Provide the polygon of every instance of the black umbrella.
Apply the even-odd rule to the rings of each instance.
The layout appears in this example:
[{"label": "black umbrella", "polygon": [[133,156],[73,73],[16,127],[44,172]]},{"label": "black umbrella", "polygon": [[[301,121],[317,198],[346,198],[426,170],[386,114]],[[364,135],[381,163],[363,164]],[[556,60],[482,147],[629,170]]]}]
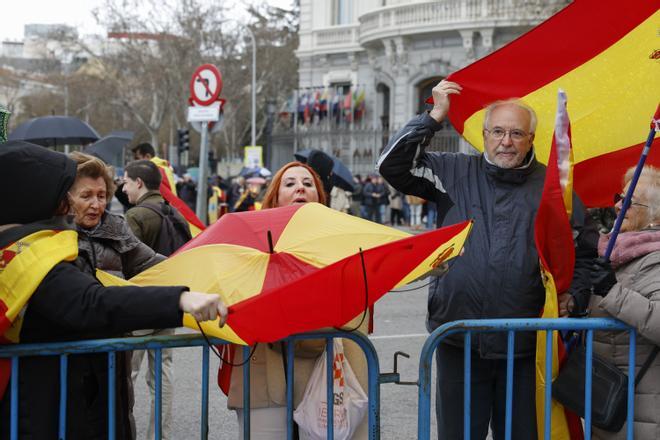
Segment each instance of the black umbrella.
[{"label": "black umbrella", "polygon": [[124,148],[131,142],[133,136],[132,132],[123,132],[120,134],[111,134],[106,136],[85,148],[83,152],[96,156],[108,164],[117,167],[123,167]]},{"label": "black umbrella", "polygon": [[82,145],[98,140],[100,136],[91,126],[77,118],[65,116],[45,116],[32,119],[16,127],[9,135],[9,140],[21,140],[30,142],[44,146],[54,146],[67,144]]},{"label": "black umbrella", "polygon": [[[320,152],[330,157],[333,161],[333,166],[331,180],[332,184],[346,191],[352,192],[355,190],[353,180],[353,176],[349,169],[337,158],[324,152]],[[320,150],[303,149],[305,150],[300,150],[294,153],[294,157],[301,162],[306,163],[312,151],[318,151]]]}]

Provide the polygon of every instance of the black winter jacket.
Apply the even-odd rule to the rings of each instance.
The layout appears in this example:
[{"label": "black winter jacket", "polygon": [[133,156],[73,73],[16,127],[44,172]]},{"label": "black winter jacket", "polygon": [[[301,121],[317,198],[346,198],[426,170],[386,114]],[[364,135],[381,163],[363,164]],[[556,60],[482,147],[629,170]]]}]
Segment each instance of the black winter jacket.
[{"label": "black winter jacket", "polygon": [[79,245],[79,256],[75,264],[83,271],[93,274],[97,268],[118,276],[128,279],[164,260],[166,257],[156,253],[147,245],[139,240],[132,231],[127,222],[122,216],[106,211],[97,227],[90,230],[78,227]]},{"label": "black winter jacket", "polygon": [[[46,276],[28,302],[20,335],[20,343],[38,343],[111,337],[138,329],[176,327],[182,323],[182,314],[179,310],[179,296],[185,287],[104,287],[92,276],[82,272],[72,263],[58,263]],[[103,354],[69,355],[68,374],[67,439],[107,439],[107,355]],[[20,359],[19,380],[19,437],[34,440],[57,438],[59,398],[59,357],[28,357]],[[16,227],[0,233],[0,248],[39,229],[58,229],[47,223]],[[6,391],[0,403],[0,439],[9,438],[10,391]],[[117,438],[127,438],[127,414],[117,413]]]},{"label": "black winter jacket", "polygon": [[[440,125],[425,113],[411,120],[389,143],[379,161],[377,167],[382,176],[396,189],[438,203],[438,225],[450,225],[470,219],[474,220],[473,230],[466,243],[464,255],[453,262],[447,274],[434,280],[430,289],[428,303],[427,327],[430,331],[447,322],[464,319],[501,318],[534,318],[539,316],[545,299],[545,292],[540,275],[538,257],[534,242],[534,223],[545,180],[545,166],[537,162],[532,149],[523,167],[515,169],[502,169],[488,162],[484,156],[448,153],[425,153],[424,148]],[[580,201],[574,196],[572,225],[576,239],[576,267],[572,289],[580,290],[589,288],[587,263],[596,256],[595,248],[587,248],[585,236],[596,233],[595,228],[585,228],[585,210]],[[506,332],[480,333],[473,340],[473,349],[478,349],[481,356],[487,358],[506,358],[507,340]],[[534,354],[536,335],[532,332],[517,332],[515,344],[515,356],[529,356]],[[462,347],[463,335],[447,339],[451,343]]]}]

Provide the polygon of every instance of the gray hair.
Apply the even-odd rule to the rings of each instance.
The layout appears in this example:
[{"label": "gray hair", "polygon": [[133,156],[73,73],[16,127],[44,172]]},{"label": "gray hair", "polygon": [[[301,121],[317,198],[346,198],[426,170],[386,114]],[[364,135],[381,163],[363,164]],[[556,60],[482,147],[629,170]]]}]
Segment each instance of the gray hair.
[{"label": "gray hair", "polygon": [[489,129],[488,123],[492,112],[495,108],[505,105],[514,105],[528,112],[530,116],[530,133],[535,133],[536,128],[537,124],[537,117],[535,112],[533,108],[518,98],[513,98],[505,100],[499,100],[492,103],[487,106],[485,110],[485,115],[483,125],[483,129]]},{"label": "gray hair", "polygon": [[[649,223],[660,224],[660,169],[649,165],[643,167],[640,178],[645,180],[645,192],[643,195],[646,203],[649,207]],[[624,188],[632,179],[636,167],[631,167],[626,172],[624,176],[623,183]],[[635,191],[638,195],[642,194]]]}]

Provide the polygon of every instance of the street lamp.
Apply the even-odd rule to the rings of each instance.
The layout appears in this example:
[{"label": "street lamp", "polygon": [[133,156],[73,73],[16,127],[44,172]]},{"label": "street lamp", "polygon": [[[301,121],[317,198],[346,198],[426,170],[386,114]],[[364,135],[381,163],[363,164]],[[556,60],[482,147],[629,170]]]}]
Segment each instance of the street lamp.
[{"label": "street lamp", "polygon": [[252,43],[252,68],[251,101],[251,146],[256,146],[256,53],[257,49],[255,36],[251,29],[247,26],[245,26]]}]

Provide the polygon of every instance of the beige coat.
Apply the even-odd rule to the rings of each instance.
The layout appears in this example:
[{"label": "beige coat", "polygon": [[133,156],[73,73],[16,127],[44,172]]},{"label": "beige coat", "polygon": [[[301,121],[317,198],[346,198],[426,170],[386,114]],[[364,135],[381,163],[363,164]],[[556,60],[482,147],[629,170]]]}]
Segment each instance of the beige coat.
[{"label": "beige coat", "polygon": [[[637,329],[636,352],[636,370],[641,367],[655,345],[660,345],[660,250],[636,259],[619,268],[616,273],[618,282],[604,298],[593,296],[591,302],[591,317],[615,317]],[[658,355],[637,387],[635,394],[634,439],[660,439],[660,355]],[[602,332],[594,332],[594,352],[614,362],[622,371],[627,372],[628,360],[629,336],[628,332]],[[626,425],[617,433],[606,432],[594,427],[592,439],[626,439]]]},{"label": "beige coat", "polygon": [[[252,408],[286,406],[286,386],[283,361],[278,342],[271,347],[267,344],[258,344],[256,349],[250,361],[250,403]],[[294,409],[302,399],[307,382],[313,370],[317,358],[325,348],[325,339],[295,341],[294,373]],[[355,342],[347,339],[342,339],[346,358],[354,371],[363,389],[367,394],[368,386],[367,362],[362,350]],[[228,402],[228,408],[243,408],[243,367],[234,367],[232,371]],[[353,437],[355,439],[368,439],[368,416],[367,414]],[[368,311],[358,331],[366,335],[368,326],[369,316]],[[345,328],[349,329],[354,327],[360,322],[362,314],[346,324]],[[235,359],[235,363],[242,363],[242,350],[238,349]]]}]

